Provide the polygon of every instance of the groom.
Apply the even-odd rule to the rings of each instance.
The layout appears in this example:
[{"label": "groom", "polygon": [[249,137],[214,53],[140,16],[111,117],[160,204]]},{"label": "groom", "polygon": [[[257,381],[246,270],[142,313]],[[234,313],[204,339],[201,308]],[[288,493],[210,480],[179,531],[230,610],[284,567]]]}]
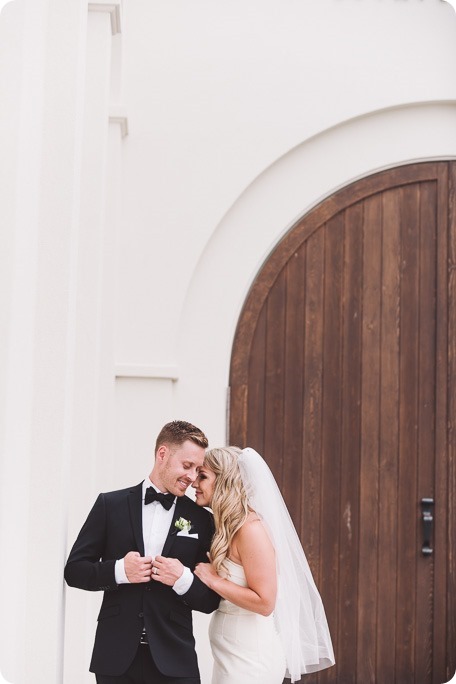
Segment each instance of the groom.
[{"label": "groom", "polygon": [[197,563],[206,561],[213,532],[213,518],[206,509],[198,507],[184,492],[196,478],[198,468],[202,465],[208,440],[201,430],[184,421],[173,421],[163,427],[156,441],[155,462],[149,477],[134,487],[99,495],[71,550],[65,569],[65,579],[69,586],[92,591],[104,591],[90,668],[99,684],[198,684],[200,680],[192,630],[192,609],[210,613],[217,608],[220,599],[191,572]]}]

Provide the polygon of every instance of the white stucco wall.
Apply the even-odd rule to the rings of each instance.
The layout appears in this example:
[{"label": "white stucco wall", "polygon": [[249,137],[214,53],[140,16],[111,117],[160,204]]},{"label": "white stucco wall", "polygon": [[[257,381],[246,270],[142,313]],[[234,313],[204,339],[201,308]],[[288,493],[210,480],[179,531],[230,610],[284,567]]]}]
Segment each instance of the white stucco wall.
[{"label": "white stucco wall", "polygon": [[[0,549],[0,673],[14,684],[78,684],[95,681],[87,672],[100,596],[61,587],[64,558],[98,491],[134,484],[150,470],[154,439],[163,422],[179,416],[205,428],[212,444],[225,442],[225,412],[231,344],[240,309],[258,269],[285,231],[304,213],[341,186],[380,169],[415,160],[456,158],[456,13],[443,0],[259,0],[220,2],[205,0],[130,0],[94,3],[66,0],[14,0],[0,14],[0,89],[5,95],[0,117],[1,145],[0,179],[3,190],[0,271],[1,370],[0,401]],[[195,616],[203,684],[211,680],[206,616]]]},{"label": "white stucco wall", "polygon": [[[220,220],[250,184],[277,160],[304,141],[347,120],[387,108],[414,103],[452,100],[455,96],[456,17],[450,6],[440,0],[277,0],[236,0],[226,3],[203,0],[196,2],[135,0],[127,5],[124,96],[128,104],[130,135],[124,147],[125,193],[121,275],[124,286],[119,301],[119,331],[116,348],[120,358],[174,362],[176,326],[183,299],[197,260]],[[145,316],[144,300],[164,281],[167,285],[167,298],[156,297]],[[174,325],[165,335],[156,335],[155,318],[163,316]],[[311,175],[327,174],[325,159],[321,159]],[[135,243],[150,242],[153,255],[135,249]],[[169,271],[169,255],[172,248],[177,278]]]}]

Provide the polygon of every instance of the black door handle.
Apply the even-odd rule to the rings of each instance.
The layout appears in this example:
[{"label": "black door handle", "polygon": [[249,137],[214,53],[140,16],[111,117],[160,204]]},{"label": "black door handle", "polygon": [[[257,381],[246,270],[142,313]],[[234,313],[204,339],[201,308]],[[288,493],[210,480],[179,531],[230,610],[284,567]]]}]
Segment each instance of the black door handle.
[{"label": "black door handle", "polygon": [[432,540],[433,520],[434,522],[433,513],[434,500],[431,498],[424,498],[421,500],[422,512],[422,523],[423,537],[422,554],[426,556],[433,554],[433,549],[431,545]]}]

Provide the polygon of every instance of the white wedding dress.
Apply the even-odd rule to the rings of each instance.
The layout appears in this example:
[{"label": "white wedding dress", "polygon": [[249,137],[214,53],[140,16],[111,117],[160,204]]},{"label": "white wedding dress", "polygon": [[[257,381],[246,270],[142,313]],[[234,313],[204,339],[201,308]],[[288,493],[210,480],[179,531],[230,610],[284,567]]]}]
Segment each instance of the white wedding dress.
[{"label": "white wedding dress", "polygon": [[[286,665],[285,656],[281,641],[275,627],[273,614],[266,617],[239,607],[222,598],[218,609],[212,616],[209,629],[209,635],[214,661],[212,684],[281,684],[285,676]],[[247,586],[244,570],[242,566],[226,558],[225,562],[228,572],[226,578],[240,586]]]}]

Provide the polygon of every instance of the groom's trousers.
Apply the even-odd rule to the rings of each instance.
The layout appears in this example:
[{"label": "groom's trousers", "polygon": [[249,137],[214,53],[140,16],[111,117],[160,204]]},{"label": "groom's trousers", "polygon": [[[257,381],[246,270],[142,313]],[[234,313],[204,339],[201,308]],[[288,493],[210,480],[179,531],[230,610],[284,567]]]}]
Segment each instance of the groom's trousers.
[{"label": "groom's trousers", "polygon": [[157,668],[152,658],[148,644],[140,644],[134,660],[128,669],[123,675],[115,676],[96,675],[97,684],[200,684],[200,678],[190,677],[183,677],[177,678],[164,676]]}]

